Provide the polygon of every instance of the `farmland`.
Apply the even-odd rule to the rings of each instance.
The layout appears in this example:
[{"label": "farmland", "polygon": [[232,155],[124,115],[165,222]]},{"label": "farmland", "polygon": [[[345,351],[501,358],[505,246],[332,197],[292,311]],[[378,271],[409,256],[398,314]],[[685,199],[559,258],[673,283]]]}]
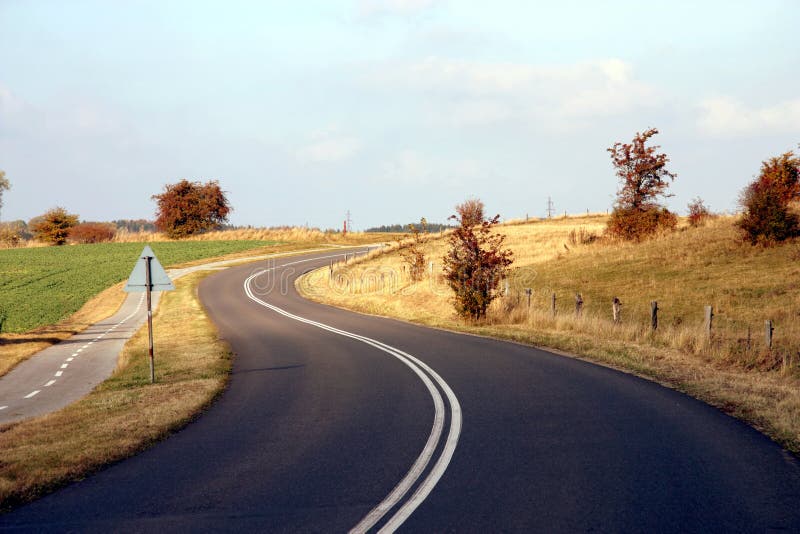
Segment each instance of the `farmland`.
[{"label": "farmland", "polygon": [[[142,248],[143,243],[106,243],[102,244],[0,250],[0,314],[4,312],[7,316],[2,332],[25,332],[44,325],[54,324],[77,311],[88,300],[103,290],[127,278]],[[151,246],[164,267],[218,256],[273,246],[275,241],[189,241],[156,243]]]}]

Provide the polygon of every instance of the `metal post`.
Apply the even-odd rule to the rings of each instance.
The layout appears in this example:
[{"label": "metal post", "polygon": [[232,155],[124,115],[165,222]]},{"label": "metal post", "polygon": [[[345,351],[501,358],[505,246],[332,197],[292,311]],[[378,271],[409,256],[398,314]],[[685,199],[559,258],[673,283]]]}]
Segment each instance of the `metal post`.
[{"label": "metal post", "polygon": [[551,312],[553,317],[557,316],[556,315],[556,293],[552,293],[551,298]]},{"label": "metal post", "polygon": [[152,315],[151,294],[152,290],[151,273],[151,263],[152,257],[148,256],[145,256],[145,273],[147,316],[148,325],[149,345],[148,352],[149,356],[150,376],[151,383],[155,383],[154,366],[154,360]]},{"label": "metal post", "polygon": [[525,291],[525,293],[527,297],[527,306],[529,310],[531,304],[532,288],[526,288]]},{"label": "metal post", "polygon": [[773,324],[771,320],[765,320],[765,344],[767,349],[770,350],[772,349],[773,337],[773,330],[774,332]]},{"label": "metal post", "polygon": [[651,301],[651,327],[653,331],[657,330],[658,326],[658,310],[659,310],[657,301]]}]

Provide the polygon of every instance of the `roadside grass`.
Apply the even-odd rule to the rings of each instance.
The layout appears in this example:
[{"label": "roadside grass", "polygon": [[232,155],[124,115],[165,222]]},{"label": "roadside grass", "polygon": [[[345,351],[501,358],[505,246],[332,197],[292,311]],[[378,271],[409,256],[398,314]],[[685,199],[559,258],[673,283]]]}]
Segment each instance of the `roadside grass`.
[{"label": "roadside grass", "polygon": [[[552,348],[641,375],[686,392],[754,425],[790,450],[800,453],[800,262],[799,241],[772,248],[753,247],[740,241],[731,217],[719,217],[700,229],[682,225],[679,230],[641,243],[620,243],[602,237],[606,216],[590,216],[515,223],[499,227],[515,255],[508,296],[496,299],[485,322],[467,323],[455,316],[450,301],[451,292],[441,275],[441,261],[446,245],[442,238],[432,238],[426,245],[427,258],[435,264],[424,280],[412,284],[395,247],[351,263],[309,273],[297,283],[301,291],[311,299],[371,314],[390,316],[428,325]],[[712,337],[708,338],[703,326],[705,305],[714,306]],[[775,328],[773,349],[765,347],[764,320],[771,319]],[[659,327],[654,333],[650,327],[650,302],[654,300],[659,302]],[[622,300],[622,323],[612,322],[612,298]],[[580,293],[584,301],[582,317],[575,317],[575,293]],[[557,295],[557,315],[550,313],[551,294]],[[532,288],[531,309],[523,289]]]},{"label": "roadside grass", "polygon": [[57,412],[37,418],[0,427],[0,510],[5,510],[43,495],[65,484],[81,479],[104,466],[135,454],[190,422],[220,394],[227,382],[231,365],[231,352],[218,338],[216,329],[207,317],[196,295],[197,283],[210,273],[192,273],[177,281],[175,291],[165,293],[154,318],[156,357],[156,384],[150,385],[147,352],[147,328],[141,329],[126,345],[117,370],[112,377],[81,400]]},{"label": "roadside grass", "polygon": [[[356,245],[371,243],[378,241],[390,241],[401,236],[401,234],[366,232],[348,232],[345,236],[341,232],[325,231],[316,228],[296,227],[282,227],[280,228],[247,228],[213,231],[186,238],[184,241],[246,240],[254,240],[288,242],[307,244],[323,244]],[[172,240],[163,234],[154,232],[129,232],[119,230],[114,238],[114,242],[168,242]]]}]

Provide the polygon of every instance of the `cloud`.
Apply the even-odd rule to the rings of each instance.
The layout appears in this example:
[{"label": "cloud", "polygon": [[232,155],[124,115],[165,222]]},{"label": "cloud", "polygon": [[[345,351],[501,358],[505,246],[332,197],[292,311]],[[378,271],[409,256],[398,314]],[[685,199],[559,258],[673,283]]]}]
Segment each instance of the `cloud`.
[{"label": "cloud", "polygon": [[358,14],[362,17],[366,18],[390,15],[396,15],[405,16],[414,15],[432,8],[439,0],[360,0],[357,7]]},{"label": "cloud", "polygon": [[525,120],[538,119],[553,123],[573,122],[579,124],[583,119],[617,115],[663,104],[664,97],[656,87],[637,79],[631,64],[616,58],[560,65],[540,65],[525,63],[499,63],[458,60],[439,57],[429,57],[413,63],[379,65],[367,75],[366,82],[427,95],[433,101],[441,119],[456,124],[486,124],[514,118]]},{"label": "cloud", "polygon": [[480,165],[477,161],[468,158],[456,159],[448,159],[427,155],[415,150],[405,149],[388,158],[376,177],[376,181],[394,185],[411,186],[441,185],[449,187],[470,182],[482,176],[482,170]]},{"label": "cloud", "polygon": [[800,133],[800,99],[784,101],[772,106],[757,108],[751,108],[740,101],[728,96],[721,96],[704,100],[700,105],[701,115],[698,121],[698,126],[703,133],[718,137],[730,137],[767,134]]},{"label": "cloud", "polygon": [[339,162],[349,159],[358,153],[361,149],[363,145],[361,141],[355,137],[345,136],[334,136],[335,134],[328,133],[323,135],[317,134],[311,136],[317,139],[307,145],[300,148],[296,153],[297,158],[301,161],[308,161],[316,163]]}]

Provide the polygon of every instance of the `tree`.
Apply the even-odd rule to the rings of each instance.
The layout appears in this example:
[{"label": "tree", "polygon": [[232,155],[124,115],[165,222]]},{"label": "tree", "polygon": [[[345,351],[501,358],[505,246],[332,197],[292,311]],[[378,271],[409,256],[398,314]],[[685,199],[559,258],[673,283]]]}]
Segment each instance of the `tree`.
[{"label": "tree", "polygon": [[204,184],[183,179],[178,183],[165,185],[163,193],[152,197],[158,204],[155,224],[157,229],[165,233],[172,238],[182,238],[209,230],[218,228],[226,221],[231,208],[225,194],[220,187],[218,181],[210,181]]},{"label": "tree", "polygon": [[110,241],[115,237],[116,231],[116,227],[112,223],[90,222],[83,222],[70,229],[69,238],[70,242],[85,244],[106,242]]},{"label": "tree", "polygon": [[471,226],[475,226],[482,223],[484,220],[484,204],[481,200],[474,198],[470,198],[461,204],[456,208],[463,223]]},{"label": "tree", "polygon": [[770,245],[800,235],[800,220],[791,208],[791,203],[796,200],[800,194],[800,160],[790,151],[778,157],[772,158],[762,163],[761,171],[758,177],[746,187],[740,196],[739,202],[744,211],[742,217],[737,223],[747,241],[753,244]]},{"label": "tree", "polygon": [[658,134],[658,129],[652,128],[642,133],[637,133],[631,143],[615,143],[608,151],[620,183],[614,210],[608,224],[609,233],[625,239],[638,240],[663,228],[675,228],[678,218],[659,203],[659,198],[673,196],[666,193],[670,181],[674,181],[676,175],[665,168],[669,160],[666,154],[657,152],[660,146],[646,146],[651,137]]},{"label": "tree", "polygon": [[3,206],[3,193],[11,188],[10,182],[6,177],[4,171],[0,170],[0,211]]},{"label": "tree", "polygon": [[[448,239],[449,250],[443,259],[445,277],[454,293],[454,307],[460,316],[477,320],[485,317],[487,308],[496,295],[495,291],[501,279],[507,275],[509,266],[513,261],[513,253],[503,248],[505,236],[493,233],[492,229],[499,222],[499,214],[488,220],[482,216],[483,203],[473,199],[455,207],[457,214],[448,218],[456,221],[458,225]],[[481,219],[476,222],[476,204],[481,206]]]},{"label": "tree", "polygon": [[416,282],[422,280],[425,272],[426,256],[424,249],[425,237],[427,233],[427,221],[423,216],[420,220],[419,228],[413,224],[408,225],[411,235],[407,237],[406,243],[400,243],[400,254],[403,260],[409,267],[409,271],[412,281]]},{"label": "tree", "polygon": [[44,214],[31,220],[29,227],[36,239],[55,245],[63,245],[66,241],[72,228],[78,224],[78,215],[70,214],[63,208],[57,207],[48,211]]}]

